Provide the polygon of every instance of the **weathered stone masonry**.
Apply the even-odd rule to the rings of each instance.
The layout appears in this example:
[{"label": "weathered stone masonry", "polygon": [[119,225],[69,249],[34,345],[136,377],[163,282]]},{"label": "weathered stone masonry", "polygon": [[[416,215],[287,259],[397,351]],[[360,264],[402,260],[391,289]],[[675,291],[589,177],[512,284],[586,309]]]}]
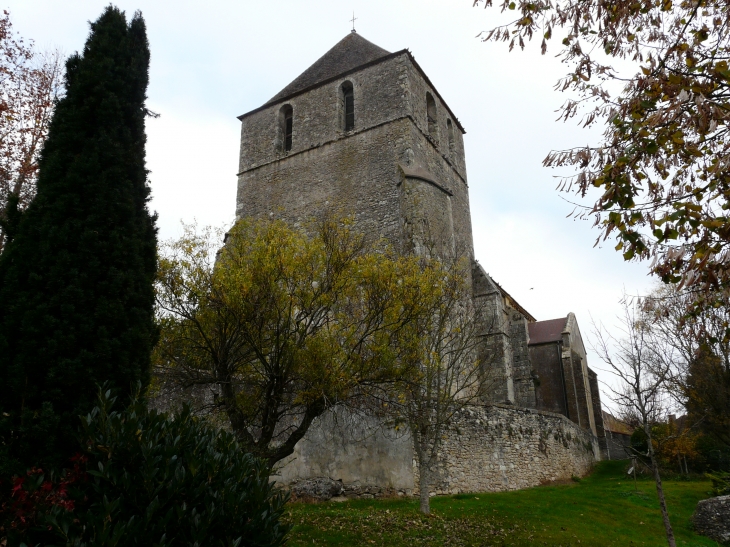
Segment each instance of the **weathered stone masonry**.
[{"label": "weathered stone masonry", "polygon": [[514,490],[584,475],[590,470],[599,454],[597,438],[562,415],[531,409],[494,405],[467,408],[456,417],[449,428],[440,453],[439,479],[434,489],[436,493],[450,494],[468,492]]},{"label": "weathered stone masonry", "polygon": [[[585,475],[591,468],[600,450],[596,437],[562,415],[538,410],[497,405],[469,407],[457,414],[445,432],[432,492],[436,494],[514,490]],[[418,470],[408,431],[381,430],[372,422],[373,430],[361,425],[353,432],[351,423],[341,415],[335,420],[331,414],[322,417],[299,445],[294,455],[285,462],[277,478],[297,491],[312,494],[316,489],[316,497],[344,496],[352,498],[418,494]],[[329,491],[316,488],[322,483],[331,485]]]}]

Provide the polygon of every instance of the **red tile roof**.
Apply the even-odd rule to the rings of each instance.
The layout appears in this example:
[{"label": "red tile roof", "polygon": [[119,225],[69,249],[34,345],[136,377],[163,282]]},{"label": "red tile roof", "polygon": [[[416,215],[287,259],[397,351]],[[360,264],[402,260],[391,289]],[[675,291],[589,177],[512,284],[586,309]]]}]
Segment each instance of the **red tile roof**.
[{"label": "red tile roof", "polygon": [[567,317],[536,322],[528,324],[529,334],[529,345],[533,345],[560,341],[567,322]]}]

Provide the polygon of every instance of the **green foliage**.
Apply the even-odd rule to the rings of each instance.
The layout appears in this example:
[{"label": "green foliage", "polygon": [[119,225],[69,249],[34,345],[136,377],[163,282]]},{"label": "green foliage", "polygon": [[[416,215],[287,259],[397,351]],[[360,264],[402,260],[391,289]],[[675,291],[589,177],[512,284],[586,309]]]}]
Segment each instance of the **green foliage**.
[{"label": "green foliage", "polygon": [[713,494],[716,496],[721,496],[730,495],[730,473],[726,473],[708,474],[707,473],[707,477],[712,481],[713,489]]},{"label": "green foliage", "polygon": [[5,418],[0,428],[0,444],[17,466],[60,464],[73,453],[76,418],[93,408],[97,384],[108,382],[128,401],[133,385],[149,383],[150,353],[156,339],[153,283],[156,270],[156,228],[147,208],[149,193],[145,163],[144,101],[148,78],[149,53],[144,22],[137,13],[128,25],[124,13],[110,6],[92,26],[83,54],[72,55],[66,65],[66,93],[57,105],[40,161],[36,197],[19,219],[13,239],[0,256],[0,414]]},{"label": "green foliage", "polygon": [[[193,416],[186,406],[179,415],[170,417],[148,409],[142,400],[135,398],[126,410],[113,410],[115,400],[108,391],[100,394],[99,404],[83,421],[83,460],[86,464],[87,480],[76,495],[76,506],[56,505],[45,512],[40,526],[30,530],[21,539],[29,544],[37,543],[39,534],[47,541],[50,528],[55,543],[73,546],[170,546],[175,545],[237,547],[274,547],[282,544],[289,528],[279,522],[287,497],[269,481],[270,469],[265,462],[243,452],[230,433],[212,429]],[[30,483],[27,487],[30,494],[38,490]],[[51,483],[46,489],[50,492],[57,490]],[[41,476],[39,484],[47,482]]]}]

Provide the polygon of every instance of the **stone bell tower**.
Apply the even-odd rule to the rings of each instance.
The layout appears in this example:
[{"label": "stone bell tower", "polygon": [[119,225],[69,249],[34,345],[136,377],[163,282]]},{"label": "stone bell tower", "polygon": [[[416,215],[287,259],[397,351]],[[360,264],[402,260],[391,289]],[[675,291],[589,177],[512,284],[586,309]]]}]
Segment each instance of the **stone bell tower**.
[{"label": "stone bell tower", "polygon": [[403,252],[457,253],[473,260],[473,244],[462,134],[465,130],[408,50],[391,53],[369,42],[353,31],[264,105],[240,116],[242,125],[236,217],[279,217],[297,226],[327,208],[345,216],[353,216],[361,231],[384,238]]}]

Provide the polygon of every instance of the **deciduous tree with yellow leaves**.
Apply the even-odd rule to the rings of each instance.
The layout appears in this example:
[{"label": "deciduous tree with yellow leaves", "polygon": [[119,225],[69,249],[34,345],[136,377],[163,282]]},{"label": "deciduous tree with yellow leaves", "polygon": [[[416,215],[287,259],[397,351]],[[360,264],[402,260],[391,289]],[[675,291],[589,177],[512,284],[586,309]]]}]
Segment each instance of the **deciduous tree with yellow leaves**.
[{"label": "deciduous tree with yellow leaves", "polygon": [[224,418],[246,450],[268,460],[271,466],[288,456],[316,418],[337,404],[363,405],[363,399],[375,393],[390,401],[395,385],[416,372],[415,362],[424,357],[418,326],[432,314],[449,274],[438,262],[394,255],[382,246],[369,244],[346,220],[324,219],[312,224],[308,235],[279,221],[239,221],[227,235],[225,244],[216,255],[217,241],[212,235],[188,229],[182,238],[163,247],[158,280],[158,308],[162,331],[154,358],[161,380],[188,388],[198,386],[208,390],[210,397],[204,409]]}]

